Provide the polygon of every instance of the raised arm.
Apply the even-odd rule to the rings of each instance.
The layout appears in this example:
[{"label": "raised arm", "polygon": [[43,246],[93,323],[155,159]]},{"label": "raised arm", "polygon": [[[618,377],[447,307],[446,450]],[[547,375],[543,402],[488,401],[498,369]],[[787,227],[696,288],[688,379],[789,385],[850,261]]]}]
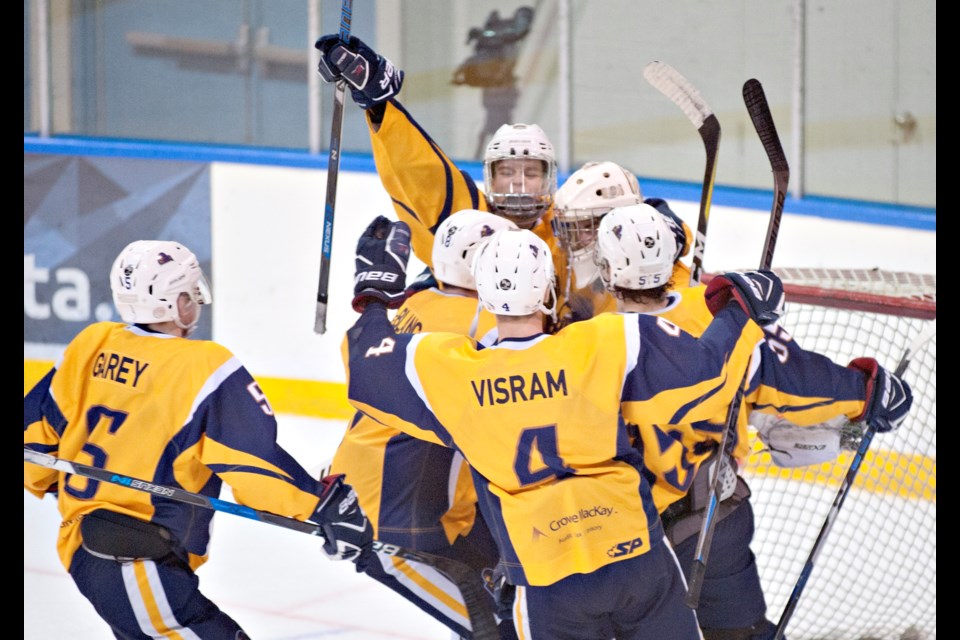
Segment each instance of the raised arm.
[{"label": "raised arm", "polygon": [[391,198],[399,220],[406,222],[411,230],[413,251],[420,260],[430,266],[433,237],[438,225],[451,214],[462,209],[486,209],[486,201],[472,178],[453,163],[440,147],[403,107],[396,97],[402,86],[404,73],[353,35],[345,46],[336,34],[320,37],[315,46],[321,51],[320,76],[329,83],[343,78],[351,85],[354,102],[366,111],[375,163],[383,186]]}]

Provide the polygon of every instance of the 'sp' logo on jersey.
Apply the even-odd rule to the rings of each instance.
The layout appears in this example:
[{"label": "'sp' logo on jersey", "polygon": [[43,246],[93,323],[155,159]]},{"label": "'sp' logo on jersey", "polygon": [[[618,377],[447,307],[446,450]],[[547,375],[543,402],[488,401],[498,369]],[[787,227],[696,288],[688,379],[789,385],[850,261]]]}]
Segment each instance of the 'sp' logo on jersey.
[{"label": "'sp' logo on jersey", "polygon": [[610,548],[607,552],[607,556],[614,558],[628,555],[632,553],[643,546],[643,539],[638,537],[632,540],[619,543]]}]

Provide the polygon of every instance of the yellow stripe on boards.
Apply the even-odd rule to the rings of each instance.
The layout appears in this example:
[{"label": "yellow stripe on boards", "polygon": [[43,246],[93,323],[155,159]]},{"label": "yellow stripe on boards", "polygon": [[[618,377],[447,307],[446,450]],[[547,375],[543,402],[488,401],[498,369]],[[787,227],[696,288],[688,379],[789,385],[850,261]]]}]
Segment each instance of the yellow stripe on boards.
[{"label": "yellow stripe on boards", "polygon": [[[936,457],[872,448],[867,451],[856,479],[856,486],[874,494],[893,496],[906,499],[936,502]],[[759,441],[744,468],[748,474],[828,486],[837,487],[843,482],[855,452],[844,452],[834,461],[804,467],[782,468],[773,463],[768,453],[760,453],[763,447]]]},{"label": "yellow stripe on boards", "polygon": [[355,411],[347,400],[346,385],[342,383],[276,378],[255,377],[264,393],[277,413],[286,413],[328,419],[339,419],[348,420],[354,415]]}]

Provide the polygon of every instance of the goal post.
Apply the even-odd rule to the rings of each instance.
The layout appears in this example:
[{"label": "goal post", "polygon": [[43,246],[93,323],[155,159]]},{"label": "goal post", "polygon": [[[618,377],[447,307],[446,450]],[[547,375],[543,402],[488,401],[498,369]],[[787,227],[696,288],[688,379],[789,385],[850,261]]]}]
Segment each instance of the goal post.
[{"label": "goal post", "polygon": [[[811,575],[785,634],[791,640],[826,638],[833,640],[932,640],[936,635],[936,337],[913,358],[904,377],[915,395],[912,410],[898,431],[876,435]],[[908,344],[936,317],[936,276],[871,269],[811,269],[775,268],[785,284],[787,307],[781,322],[802,348],[822,353],[841,365],[861,356],[875,357],[881,365],[893,371]],[[833,462],[790,469],[778,468],[759,444],[745,462],[743,474],[751,488],[756,527],[753,543],[767,602],[767,618],[777,620],[788,600],[852,460],[854,451],[845,451]]]}]

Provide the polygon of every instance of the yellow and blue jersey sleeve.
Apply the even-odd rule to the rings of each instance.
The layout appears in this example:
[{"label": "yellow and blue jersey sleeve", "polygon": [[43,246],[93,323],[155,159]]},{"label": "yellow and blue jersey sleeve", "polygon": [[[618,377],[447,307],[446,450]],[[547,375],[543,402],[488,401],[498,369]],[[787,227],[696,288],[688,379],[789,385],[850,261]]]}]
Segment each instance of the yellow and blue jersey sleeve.
[{"label": "yellow and blue jersey sleeve", "polygon": [[[464,209],[488,210],[486,197],[470,175],[456,166],[439,146],[398,101],[389,100],[386,104],[384,115],[378,126],[369,123],[372,150],[378,174],[384,187],[391,199],[398,219],[408,223],[411,229],[411,245],[416,256],[428,266],[432,266],[432,244],[437,227],[450,215]],[[551,225],[553,213],[551,208],[532,230],[552,248],[557,244]]]},{"label": "yellow and blue jersey sleeve", "polygon": [[439,224],[451,214],[464,209],[487,209],[486,200],[471,176],[457,167],[429,135],[397,101],[390,100],[386,104],[384,116],[378,128],[370,127],[370,133],[373,155],[382,184],[389,195],[399,219],[408,223],[411,229],[411,242],[415,255],[428,266],[432,265],[432,251],[433,237]]},{"label": "yellow and blue jersey sleeve", "polygon": [[[678,424],[708,420],[722,414],[742,380],[755,346],[762,337],[763,331],[740,310],[731,305],[717,314],[699,340],[664,318],[642,314],[624,314],[631,323],[638,323],[642,340],[638,361],[633,368],[624,393],[623,411],[625,419],[632,424],[661,423]],[[673,407],[672,415],[664,411]],[[698,381],[689,385],[688,380]]]},{"label": "yellow and blue jersey sleeve", "polygon": [[852,419],[861,416],[865,407],[866,381],[862,372],[841,365],[818,353],[802,349],[782,326],[767,327],[767,336],[762,348],[763,352],[745,398],[752,409],[768,413],[780,413],[796,425],[807,426],[821,423],[841,415]]},{"label": "yellow and blue jersey sleeve", "polygon": [[[411,245],[416,256],[428,266],[432,266],[432,244],[437,227],[451,214],[464,209],[488,210],[486,197],[470,175],[456,166],[427,132],[397,100],[388,100],[381,121],[376,124],[368,120],[372,151],[381,182],[391,199],[398,218],[411,227]],[[563,314],[577,320],[615,310],[615,299],[601,287],[587,287],[578,288],[569,305],[576,312]],[[560,288],[558,309],[563,310],[568,267],[566,255],[560,248],[552,227],[554,213],[551,207],[531,230],[551,247]],[[676,288],[686,288],[689,282],[690,268],[678,261],[674,266],[673,279]],[[692,242],[692,231],[684,224],[688,250]]]},{"label": "yellow and blue jersey sleeve", "polygon": [[[834,363],[824,356],[803,350],[780,326],[765,329],[764,340],[758,343],[750,361],[750,378],[733,437],[733,453],[736,458],[746,457],[751,451],[748,426],[748,413],[754,410],[786,414],[799,425],[813,425],[842,414],[852,418],[862,413],[865,388],[862,374]],[[683,496],[700,464],[712,454],[726,427],[727,410],[725,409],[712,418],[691,424],[638,424],[645,462],[656,480],[653,493],[661,510],[671,502]],[[701,285],[673,293],[668,307],[655,315],[669,320],[693,335],[701,335],[712,319],[703,298],[705,287]]]}]

